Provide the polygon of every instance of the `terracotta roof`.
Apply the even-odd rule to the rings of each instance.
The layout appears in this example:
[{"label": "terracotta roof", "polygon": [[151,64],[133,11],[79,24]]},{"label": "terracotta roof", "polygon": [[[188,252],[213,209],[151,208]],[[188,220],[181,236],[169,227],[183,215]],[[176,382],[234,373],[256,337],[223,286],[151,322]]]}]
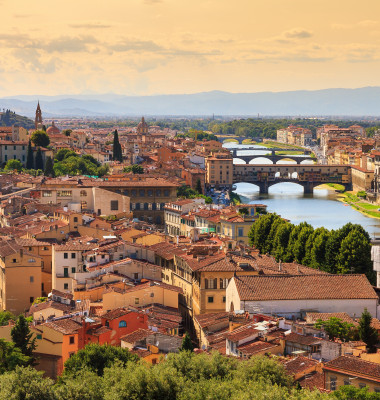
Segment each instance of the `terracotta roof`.
[{"label": "terracotta roof", "polygon": [[320,343],[322,339],[311,336],[307,336],[298,334],[293,332],[285,336],[285,340],[289,342],[302,344],[305,345],[313,345],[318,344]]},{"label": "terracotta roof", "polygon": [[324,369],[346,372],[355,376],[359,374],[367,376],[376,380],[380,380],[380,364],[367,361],[361,359],[356,357],[342,356],[328,362],[324,365]]},{"label": "terracotta roof", "polygon": [[28,314],[31,315],[36,312],[51,308],[55,310],[59,310],[64,312],[65,313],[69,313],[72,309],[69,305],[63,304],[59,302],[51,301],[47,301],[42,303],[32,305],[30,309],[29,310]]},{"label": "terracotta roof", "polygon": [[19,254],[17,253],[23,248],[14,241],[5,241],[0,243],[0,256],[2,257],[6,257],[13,254]]},{"label": "terracotta roof", "polygon": [[331,299],[377,299],[378,297],[365,275],[316,275],[294,276],[285,276],[279,275],[267,276],[263,275],[261,276],[240,276],[234,277],[240,300],[250,301],[283,300]]},{"label": "terracotta roof", "polygon": [[60,291],[56,289],[52,289],[51,293],[56,296],[59,297],[65,298],[71,300],[73,299],[73,294]]},{"label": "terracotta roof", "polygon": [[228,312],[221,312],[217,313],[214,313],[195,315],[194,318],[202,328],[206,328],[209,326],[223,322],[228,322],[229,320],[230,313]]},{"label": "terracotta roof", "polygon": [[44,324],[43,325],[59,332],[66,335],[70,334],[74,334],[80,329],[82,325],[78,322],[74,321],[74,320],[69,318],[65,318],[65,319],[51,321]]},{"label": "terracotta roof", "polygon": [[312,313],[308,312],[310,313],[306,313],[306,318],[307,323],[316,323],[319,319],[323,321],[327,321],[331,318],[338,318],[343,321],[345,322],[354,324],[355,322],[346,312],[328,313]]},{"label": "terracotta roof", "polygon": [[101,316],[103,318],[110,320],[116,319],[128,314],[132,311],[126,308],[117,308],[106,313]]},{"label": "terracotta roof", "polygon": [[266,342],[258,340],[256,340],[244,344],[237,347],[237,350],[242,353],[250,356],[256,353],[269,350],[274,347],[277,347],[277,344],[274,344],[270,342]]},{"label": "terracotta roof", "polygon": [[312,391],[316,389],[320,389],[319,390],[324,392],[326,391],[324,387],[324,374],[320,372],[316,371],[313,371],[309,373],[297,380],[298,383],[299,381],[300,386],[304,388],[307,388]]},{"label": "terracotta roof", "polygon": [[144,339],[153,333],[154,332],[148,329],[138,329],[120,338],[120,340],[124,341],[124,342],[133,344],[136,342]]},{"label": "terracotta roof", "polygon": [[306,357],[300,356],[294,358],[281,361],[285,368],[286,373],[290,375],[295,375],[302,372],[302,371],[309,370],[310,368],[319,364],[319,362],[315,360]]}]

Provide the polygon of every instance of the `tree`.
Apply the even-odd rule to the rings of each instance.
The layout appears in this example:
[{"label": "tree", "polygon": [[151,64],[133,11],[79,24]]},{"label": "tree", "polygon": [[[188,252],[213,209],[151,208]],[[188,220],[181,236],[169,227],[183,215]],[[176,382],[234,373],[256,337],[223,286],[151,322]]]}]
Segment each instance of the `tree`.
[{"label": "tree", "polygon": [[260,252],[265,253],[272,250],[272,243],[269,241],[267,239],[269,235],[273,224],[275,220],[280,219],[278,215],[274,213],[270,213],[265,215],[261,215],[258,220],[254,222],[248,234],[250,240],[250,244],[255,246]]},{"label": "tree", "polygon": [[201,186],[201,181],[199,178],[197,181],[195,190],[200,194],[203,194],[202,185]]},{"label": "tree", "polygon": [[64,159],[69,157],[70,156],[79,156],[75,152],[67,148],[63,148],[58,151],[55,156],[55,161],[59,162],[64,160]]},{"label": "tree", "polygon": [[113,160],[117,161],[122,162],[122,149],[119,140],[118,135],[118,131],[116,130],[114,131],[113,150]]},{"label": "tree", "polygon": [[131,361],[137,362],[138,358],[137,356],[129,352],[128,349],[107,345],[90,344],[85,347],[86,348],[80,350],[66,361],[63,375],[75,375],[83,370],[88,370],[96,373],[97,375],[102,376],[105,368],[113,365],[117,361],[123,365],[125,365]]},{"label": "tree", "polygon": [[15,346],[14,343],[5,341],[4,339],[0,339],[0,375],[6,372],[15,370],[17,366],[26,366],[29,361],[29,357],[23,354],[20,349]]},{"label": "tree", "polygon": [[8,322],[15,319],[15,317],[11,312],[7,311],[0,311],[0,326],[3,326],[8,325]]},{"label": "tree", "polygon": [[22,163],[18,160],[14,159],[10,159],[12,160],[7,161],[6,166],[5,164],[4,170],[8,171],[12,171],[17,170],[15,171],[21,172],[22,168]]},{"label": "tree", "polygon": [[15,346],[19,348],[23,354],[31,358],[31,363],[34,361],[33,356],[33,352],[36,347],[36,338],[32,338],[33,334],[30,330],[28,322],[24,316],[20,315],[17,319],[14,327],[12,328],[11,333],[12,341],[14,342]]},{"label": "tree", "polygon": [[296,262],[301,263],[305,257],[305,250],[307,241],[309,237],[313,234],[314,230],[311,226],[304,226],[300,231],[297,240],[294,244],[293,249],[294,258]]},{"label": "tree", "polygon": [[45,147],[49,146],[50,142],[50,139],[47,133],[43,131],[39,131],[37,130],[32,134],[31,139],[35,146],[41,147]]},{"label": "tree", "polygon": [[67,136],[71,136],[69,135],[73,132],[72,131],[71,129],[65,129],[67,130],[63,130],[62,134],[66,135]]},{"label": "tree", "polygon": [[53,162],[51,157],[49,155],[46,160],[44,174],[45,176],[54,177],[55,175],[54,176]]},{"label": "tree", "polygon": [[327,321],[323,321],[319,318],[314,326],[318,329],[324,329],[329,336],[330,340],[334,340],[335,338],[339,338],[339,339],[348,341],[348,340],[352,339],[353,335],[353,331],[354,325],[341,320],[340,318],[334,317],[330,317]]},{"label": "tree", "polygon": [[337,259],[338,264],[337,267],[337,273],[346,273],[351,272],[366,274],[369,279],[372,274],[371,249],[370,241],[362,231],[353,228],[349,233],[342,241]]},{"label": "tree", "polygon": [[44,170],[44,165],[43,161],[42,152],[40,147],[38,147],[38,148],[35,159],[35,169],[38,170]]},{"label": "tree", "polygon": [[143,174],[144,172],[144,168],[141,166],[137,164],[132,164],[134,165],[130,165],[124,168],[123,171],[124,172],[128,173],[131,172],[134,174]]},{"label": "tree", "polygon": [[281,261],[288,262],[287,255],[287,251],[290,234],[292,230],[292,224],[287,222],[280,225],[277,230],[274,239],[273,254],[277,261]]},{"label": "tree", "polygon": [[369,352],[375,352],[376,350],[375,346],[379,341],[379,336],[376,329],[371,326],[372,318],[371,314],[368,311],[366,307],[363,312],[359,321],[359,325],[358,332],[360,340],[366,343]]},{"label": "tree", "polygon": [[31,141],[30,139],[28,145],[27,154],[26,169],[31,170],[29,169],[34,169],[34,158],[33,151],[31,143]]},{"label": "tree", "polygon": [[188,351],[192,352],[194,349],[193,344],[189,335],[187,331],[185,335],[183,338],[182,344],[180,350],[181,351]]},{"label": "tree", "polygon": [[30,367],[25,368],[23,367],[16,367],[15,371],[6,373],[0,377],[0,400],[51,400],[55,400],[52,388],[54,382],[48,378],[43,378],[43,372],[39,372]]}]

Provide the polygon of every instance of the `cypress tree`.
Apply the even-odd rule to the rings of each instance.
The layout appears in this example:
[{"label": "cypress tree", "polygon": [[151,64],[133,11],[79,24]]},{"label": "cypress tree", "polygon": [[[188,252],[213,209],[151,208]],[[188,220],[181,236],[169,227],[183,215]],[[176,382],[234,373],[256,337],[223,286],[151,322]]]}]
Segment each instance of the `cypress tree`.
[{"label": "cypress tree", "polygon": [[41,147],[39,147],[36,154],[35,163],[35,169],[38,170],[43,170],[44,168],[43,160],[42,156],[42,152],[40,148]]},{"label": "cypress tree", "polygon": [[198,179],[196,184],[196,188],[195,190],[200,194],[202,194],[203,193],[202,188],[201,182],[200,179]]},{"label": "cypress tree", "polygon": [[11,333],[12,341],[14,342],[15,346],[19,348],[23,354],[29,357],[33,357],[33,351],[35,350],[36,346],[35,342],[36,338],[32,339],[33,333],[30,331],[28,323],[25,317],[21,314],[18,318],[14,327],[12,328]]},{"label": "cypress tree", "polygon": [[372,319],[371,315],[365,307],[364,312],[363,312],[359,321],[359,326],[358,331],[360,339],[361,340],[366,343],[369,352],[372,353],[376,351],[375,345],[379,342],[379,336],[376,329],[371,326]]},{"label": "cypress tree", "polygon": [[181,351],[188,351],[193,352],[194,348],[190,337],[188,333],[186,332],[185,336],[183,338],[182,344],[180,350]]},{"label": "cypress tree", "polygon": [[52,160],[50,156],[46,159],[44,174],[46,176],[54,177],[53,161]]},{"label": "cypress tree", "polygon": [[118,135],[118,131],[116,130],[114,131],[113,150],[113,160],[121,162],[122,160],[122,149],[119,140]]},{"label": "cypress tree", "polygon": [[31,143],[31,140],[29,140],[27,152],[26,169],[28,169],[29,170],[34,168],[34,160],[33,151]]}]

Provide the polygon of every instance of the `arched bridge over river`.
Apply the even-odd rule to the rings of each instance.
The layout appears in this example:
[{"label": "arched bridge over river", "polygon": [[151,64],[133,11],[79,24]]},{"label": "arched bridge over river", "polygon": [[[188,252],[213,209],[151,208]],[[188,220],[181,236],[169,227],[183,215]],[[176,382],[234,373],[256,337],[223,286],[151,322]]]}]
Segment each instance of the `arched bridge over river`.
[{"label": "arched bridge over river", "polygon": [[238,183],[243,182],[255,184],[260,187],[260,193],[268,193],[269,187],[278,183],[287,182],[296,183],[304,187],[304,193],[312,193],[314,188],[322,184],[331,183],[337,183],[343,185],[347,190],[351,190],[351,166],[343,165],[296,164],[274,164],[270,165],[266,164],[235,164],[233,167],[233,183]]}]

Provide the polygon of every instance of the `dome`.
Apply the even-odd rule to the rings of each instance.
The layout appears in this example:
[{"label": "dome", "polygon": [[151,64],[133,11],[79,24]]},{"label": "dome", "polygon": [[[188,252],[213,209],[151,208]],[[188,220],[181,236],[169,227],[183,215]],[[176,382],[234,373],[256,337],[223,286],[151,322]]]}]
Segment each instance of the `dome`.
[{"label": "dome", "polygon": [[49,134],[59,134],[60,132],[59,128],[55,126],[55,124],[53,120],[52,123],[52,127],[51,125],[48,129],[47,127],[46,133]]},{"label": "dome", "polygon": [[148,126],[143,116],[142,118],[138,125],[137,126],[137,131],[139,134],[143,134],[148,133]]}]

